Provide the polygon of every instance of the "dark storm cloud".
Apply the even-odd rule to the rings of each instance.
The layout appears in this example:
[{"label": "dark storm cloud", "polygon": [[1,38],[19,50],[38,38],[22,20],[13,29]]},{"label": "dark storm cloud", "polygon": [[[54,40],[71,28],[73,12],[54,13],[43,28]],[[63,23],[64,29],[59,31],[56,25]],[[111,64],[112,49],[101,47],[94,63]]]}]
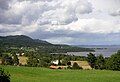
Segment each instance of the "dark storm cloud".
[{"label": "dark storm cloud", "polygon": [[9,4],[10,0],[0,0],[0,9],[3,10],[7,10],[9,8]]},{"label": "dark storm cloud", "polygon": [[10,0],[0,0],[0,23],[2,23],[5,18],[4,16],[5,10],[6,12],[9,8],[9,4]]}]

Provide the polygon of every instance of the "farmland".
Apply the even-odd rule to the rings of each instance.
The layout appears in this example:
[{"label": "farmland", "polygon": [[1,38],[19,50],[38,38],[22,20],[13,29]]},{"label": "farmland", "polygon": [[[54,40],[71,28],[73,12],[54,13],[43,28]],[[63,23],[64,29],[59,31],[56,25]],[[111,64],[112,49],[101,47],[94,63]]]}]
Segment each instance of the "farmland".
[{"label": "farmland", "polygon": [[24,67],[8,66],[0,66],[1,67],[5,69],[5,71],[8,71],[11,75],[11,82],[119,82],[120,80],[120,71],[116,71],[102,70],[54,70],[46,68],[32,67]]}]

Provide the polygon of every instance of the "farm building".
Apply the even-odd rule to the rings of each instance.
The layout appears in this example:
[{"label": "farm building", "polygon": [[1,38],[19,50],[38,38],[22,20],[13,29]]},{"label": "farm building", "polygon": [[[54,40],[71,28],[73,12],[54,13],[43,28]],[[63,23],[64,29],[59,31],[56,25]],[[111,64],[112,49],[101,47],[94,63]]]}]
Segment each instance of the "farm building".
[{"label": "farm building", "polygon": [[92,69],[88,62],[86,61],[71,61],[70,60],[71,64],[72,67],[75,62],[81,67],[84,69]]},{"label": "farm building", "polygon": [[[59,64],[59,60],[55,60],[50,62],[53,64],[58,65]],[[60,62],[62,62],[61,59]]]},{"label": "farm building", "polygon": [[51,64],[50,69],[67,69],[68,66],[56,66],[52,65]]}]

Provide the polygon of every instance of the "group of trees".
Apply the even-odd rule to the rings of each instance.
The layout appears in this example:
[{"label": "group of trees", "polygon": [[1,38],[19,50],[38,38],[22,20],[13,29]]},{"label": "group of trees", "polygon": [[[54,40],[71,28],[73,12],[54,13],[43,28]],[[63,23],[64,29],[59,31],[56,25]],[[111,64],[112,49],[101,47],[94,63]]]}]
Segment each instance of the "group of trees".
[{"label": "group of trees", "polygon": [[[26,52],[25,54],[28,58],[28,63],[27,61],[28,65],[26,66],[39,67],[48,67],[51,63],[51,61],[56,60],[62,60],[62,63],[59,63],[59,65],[67,65],[67,62],[71,61],[72,59],[72,61],[87,60],[92,68],[97,69],[103,69],[116,70],[120,70],[120,51],[119,51],[111,56],[111,57],[104,58],[103,55],[95,56],[95,54],[89,53],[87,57],[76,56],[59,54],[52,54],[46,53],[42,53],[39,51],[35,51],[37,52],[31,51],[33,52]],[[19,64],[19,60],[16,54],[17,53],[11,52],[12,56],[7,55],[9,54],[3,53],[0,52],[0,59],[2,60],[2,64],[7,65],[17,65]],[[3,51],[2,49],[1,51]]]},{"label": "group of trees", "polygon": [[28,57],[28,59],[27,66],[34,67],[46,67],[50,66],[51,59],[49,58],[51,57],[47,57],[47,53],[44,57],[41,53],[41,57],[40,55],[35,56],[34,54]]},{"label": "group of trees", "polygon": [[[54,54],[44,53],[39,52],[41,51],[33,52],[33,51],[31,52],[27,52],[25,53],[28,58],[27,65],[27,66],[36,67],[49,67],[51,65],[51,61],[56,60],[60,60],[58,61],[62,60],[63,61],[58,64],[61,65],[68,65],[66,64],[70,61],[81,61],[85,60],[85,61],[87,60],[92,68],[97,69],[102,69],[115,70],[119,70],[120,72],[120,51],[118,51],[118,52],[114,54],[109,57],[105,57],[104,59],[103,55],[95,56],[95,54],[91,53],[88,54],[87,57],[76,56],[72,55]],[[7,54],[0,53],[0,59],[2,60],[2,64],[7,65],[17,65],[19,64],[19,60],[16,54],[14,53],[10,53],[13,55],[11,56],[10,56]],[[75,69],[77,66],[78,65],[75,65]]]},{"label": "group of trees", "polygon": [[[31,53],[33,54],[30,53],[28,57],[28,65],[26,66],[39,67],[49,67],[51,65],[51,61],[58,60],[59,61],[58,65],[67,65],[67,63],[71,60],[76,60],[81,59],[80,58],[79,56],[78,59],[77,58],[77,56],[72,56],[60,54],[51,54],[47,53],[35,52]],[[63,62],[60,62],[61,61]]]},{"label": "group of trees", "polygon": [[99,69],[105,69],[105,67],[106,59],[102,56],[104,55],[100,55],[96,57],[95,54],[89,53],[87,59],[87,60],[92,68]]},{"label": "group of trees", "polygon": [[111,57],[104,58],[103,55],[100,55],[96,57],[95,54],[89,53],[87,59],[87,60],[92,68],[97,69],[103,69],[112,70],[116,70],[120,71],[120,51],[118,51],[118,52],[110,56]]},{"label": "group of trees", "polygon": [[1,54],[0,52],[0,59],[2,60],[2,64],[5,65],[17,65],[19,64],[19,60],[17,55],[15,54],[20,53],[18,54],[23,53],[24,53],[24,56],[28,57],[27,65],[25,66],[40,67],[46,67],[50,66],[51,62],[51,61],[58,60],[62,60],[62,63],[59,63],[59,65],[67,65],[67,61],[68,62],[72,60],[73,61],[82,60],[86,60],[86,57],[76,56],[72,55],[74,56],[70,55],[58,54],[52,54],[45,52],[41,52],[40,50],[32,51],[27,51],[19,49],[6,49],[0,48],[4,50],[0,50]]},{"label": "group of trees", "polygon": [[[28,65],[26,66],[39,67],[49,67],[51,65],[51,61],[58,60],[59,61],[59,65],[68,65],[66,64],[70,61],[75,61],[86,60],[87,58],[83,56],[84,57],[80,56],[69,55],[61,54],[54,54],[53,52],[53,54],[42,52],[38,50],[39,51],[33,52],[29,52],[25,53],[28,58]],[[60,62],[61,61],[63,62]]]},{"label": "group of trees", "polygon": [[14,54],[11,56],[5,53],[4,54],[0,54],[1,64],[4,65],[18,65],[19,64],[19,60],[16,54]]},{"label": "group of trees", "polygon": [[107,60],[106,64],[107,69],[113,70],[117,70],[120,71],[120,51],[119,51],[113,55],[109,58],[108,57],[108,62]]}]

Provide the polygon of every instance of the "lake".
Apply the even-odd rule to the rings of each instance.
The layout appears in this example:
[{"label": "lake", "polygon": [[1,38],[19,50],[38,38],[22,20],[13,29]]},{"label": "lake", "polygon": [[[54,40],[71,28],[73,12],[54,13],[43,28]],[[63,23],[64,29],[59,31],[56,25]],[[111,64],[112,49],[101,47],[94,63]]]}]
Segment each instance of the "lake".
[{"label": "lake", "polygon": [[[120,45],[79,45],[78,47],[90,48],[95,50],[95,52],[91,52],[94,53],[96,56],[101,54],[105,57],[108,57],[115,53],[119,50],[120,50]],[[67,52],[66,54],[70,55],[83,56],[87,56],[88,53],[90,53],[90,52]]]}]

